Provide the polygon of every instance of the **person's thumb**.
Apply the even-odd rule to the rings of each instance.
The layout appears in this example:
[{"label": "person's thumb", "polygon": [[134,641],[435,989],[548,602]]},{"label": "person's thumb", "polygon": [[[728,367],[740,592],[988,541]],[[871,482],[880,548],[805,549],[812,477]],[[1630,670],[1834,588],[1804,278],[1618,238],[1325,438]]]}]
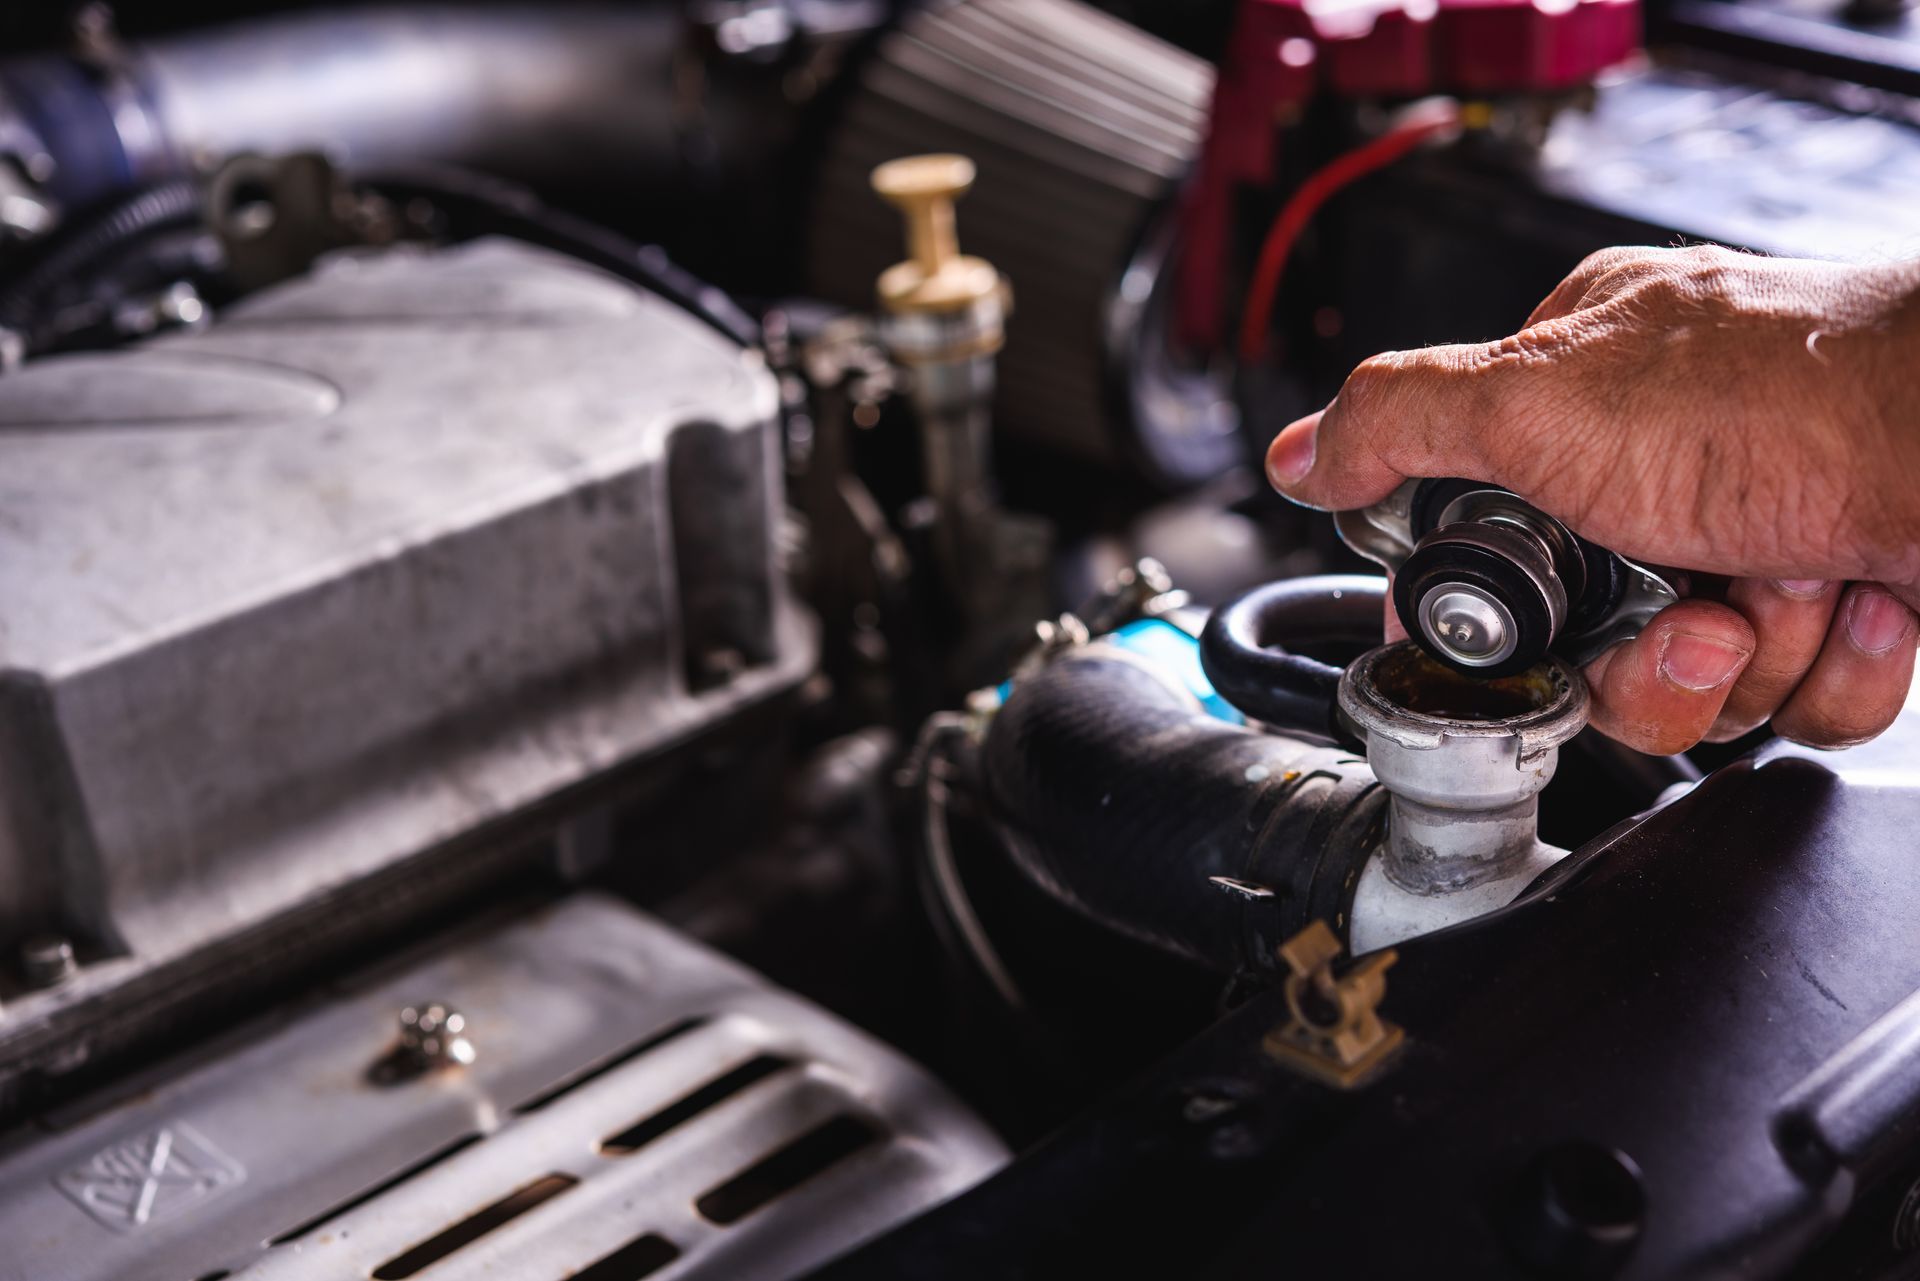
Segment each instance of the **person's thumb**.
[{"label": "person's thumb", "polygon": [[1326,511],[1366,506],[1383,498],[1406,478],[1456,476],[1499,483],[1506,470],[1488,448],[1504,416],[1505,366],[1483,345],[1434,348],[1375,356],[1354,370],[1333,402],[1324,410],[1290,424],[1273,440],[1265,459],[1270,482],[1291,500]]}]

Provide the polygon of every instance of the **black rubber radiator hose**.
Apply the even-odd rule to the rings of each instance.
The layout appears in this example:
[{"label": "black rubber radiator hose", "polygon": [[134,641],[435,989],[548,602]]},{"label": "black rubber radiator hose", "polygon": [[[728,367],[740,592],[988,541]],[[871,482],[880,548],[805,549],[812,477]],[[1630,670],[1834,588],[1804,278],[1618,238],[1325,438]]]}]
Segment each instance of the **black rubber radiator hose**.
[{"label": "black rubber radiator hose", "polygon": [[1343,668],[1297,653],[1298,647],[1350,641],[1369,647],[1382,641],[1388,581],[1380,576],[1324,575],[1277,581],[1259,586],[1220,606],[1212,614],[1200,638],[1200,658],[1209,680],[1222,697],[1253,718],[1315,740],[1358,748],[1357,742],[1337,718],[1337,690]]},{"label": "black rubber radiator hose", "polygon": [[1344,934],[1354,880],[1380,829],[1385,799],[1364,764],[1344,752],[1214,719],[1179,683],[1125,652],[1096,643],[1063,654],[1018,681],[989,728],[982,765],[989,804],[1016,865],[1048,894],[1123,934],[1224,971],[1272,969],[1277,944],[1318,916]]}]

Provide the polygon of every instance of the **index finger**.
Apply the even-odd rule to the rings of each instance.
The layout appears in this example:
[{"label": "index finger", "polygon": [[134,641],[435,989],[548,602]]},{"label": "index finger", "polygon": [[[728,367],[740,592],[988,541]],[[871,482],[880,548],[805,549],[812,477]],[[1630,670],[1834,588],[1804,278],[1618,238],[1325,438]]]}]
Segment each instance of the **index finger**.
[{"label": "index finger", "polygon": [[1437,347],[1376,356],[1356,367],[1328,408],[1290,424],[1274,440],[1267,453],[1267,471],[1273,485],[1293,501],[1328,511],[1362,507],[1384,498],[1406,478],[1434,476],[1460,476],[1498,482],[1504,469],[1486,446],[1509,416],[1508,401],[1517,386],[1517,370],[1500,354],[1504,344]]}]

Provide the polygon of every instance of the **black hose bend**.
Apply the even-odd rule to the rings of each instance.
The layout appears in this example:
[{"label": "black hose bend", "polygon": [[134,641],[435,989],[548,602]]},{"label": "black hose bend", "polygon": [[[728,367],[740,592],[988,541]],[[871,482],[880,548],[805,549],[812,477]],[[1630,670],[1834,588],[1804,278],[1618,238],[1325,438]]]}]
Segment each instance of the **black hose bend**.
[{"label": "black hose bend", "polygon": [[1207,714],[1192,694],[1130,656],[1094,643],[1021,677],[994,718],[981,754],[987,806],[1017,868],[1046,893],[1105,926],[1165,950],[1228,972],[1271,967],[1281,939],[1318,916],[1343,929],[1354,882],[1383,808],[1370,771],[1341,752],[1224,722]]},{"label": "black hose bend", "polygon": [[1288,648],[1344,640],[1370,646],[1381,642],[1387,596],[1386,578],[1360,575],[1322,575],[1282,580],[1257,587],[1215,609],[1199,639],[1200,659],[1207,678],[1222,697],[1253,719],[1315,741],[1356,748],[1360,745],[1338,720],[1337,693],[1342,668],[1293,652]]}]

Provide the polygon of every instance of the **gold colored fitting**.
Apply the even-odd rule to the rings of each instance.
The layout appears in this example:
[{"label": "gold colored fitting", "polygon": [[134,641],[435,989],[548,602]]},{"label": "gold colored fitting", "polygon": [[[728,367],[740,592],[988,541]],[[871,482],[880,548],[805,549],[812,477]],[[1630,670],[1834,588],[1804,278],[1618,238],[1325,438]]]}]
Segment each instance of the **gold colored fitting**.
[{"label": "gold colored fitting", "polygon": [[1280,946],[1277,954],[1290,970],[1283,989],[1290,1017],[1287,1023],[1268,1032],[1263,1047],[1275,1060],[1316,1081],[1340,1089],[1352,1089],[1367,1082],[1404,1043],[1404,1030],[1380,1018],[1378,1009],[1386,990],[1385,972],[1398,957],[1392,949],[1374,952],[1336,977],[1332,965],[1344,949],[1326,922],[1318,919]]},{"label": "gold colored fitting", "polygon": [[885,309],[897,313],[950,313],[994,302],[1004,309],[1007,297],[1005,285],[996,269],[987,261],[959,253],[953,203],[971,188],[976,170],[969,158],[954,154],[931,154],[900,158],[878,166],[870,178],[875,191],[904,214],[910,258],[885,270],[878,279],[878,295]]}]

